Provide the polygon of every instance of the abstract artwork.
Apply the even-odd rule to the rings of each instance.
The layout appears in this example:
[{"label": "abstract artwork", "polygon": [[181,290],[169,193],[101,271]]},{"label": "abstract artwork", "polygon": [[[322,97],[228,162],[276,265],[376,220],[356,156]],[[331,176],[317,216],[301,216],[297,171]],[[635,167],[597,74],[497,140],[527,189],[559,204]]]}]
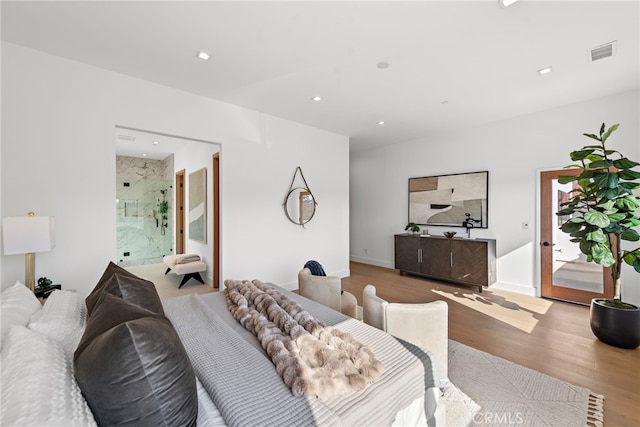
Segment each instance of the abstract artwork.
[{"label": "abstract artwork", "polygon": [[206,243],[206,168],[202,168],[189,174],[188,188],[189,214],[188,218],[189,222],[189,229],[188,233],[189,239]]},{"label": "abstract artwork", "polygon": [[488,197],[488,171],[414,178],[409,178],[409,221],[422,225],[453,226],[463,227],[466,221],[471,227],[484,228],[488,227],[487,201]]}]

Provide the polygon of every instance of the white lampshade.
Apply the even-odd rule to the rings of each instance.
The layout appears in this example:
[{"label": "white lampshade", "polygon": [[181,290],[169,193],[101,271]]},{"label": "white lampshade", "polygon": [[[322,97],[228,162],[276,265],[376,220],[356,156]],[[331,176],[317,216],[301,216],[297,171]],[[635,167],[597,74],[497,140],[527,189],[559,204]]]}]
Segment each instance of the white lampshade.
[{"label": "white lampshade", "polygon": [[55,230],[54,217],[42,216],[24,216],[22,217],[8,217],[3,219],[3,250],[5,255],[21,254],[50,251],[55,245]]}]

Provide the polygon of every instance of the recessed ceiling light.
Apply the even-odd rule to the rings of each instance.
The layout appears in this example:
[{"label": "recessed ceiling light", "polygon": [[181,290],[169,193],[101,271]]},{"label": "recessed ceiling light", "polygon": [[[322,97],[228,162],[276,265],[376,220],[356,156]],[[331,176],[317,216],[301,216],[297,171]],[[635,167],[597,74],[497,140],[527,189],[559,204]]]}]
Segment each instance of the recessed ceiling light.
[{"label": "recessed ceiling light", "polygon": [[382,61],[377,64],[377,68],[381,69],[385,69],[389,67],[390,66],[389,62],[385,61]]},{"label": "recessed ceiling light", "polygon": [[147,155],[148,154],[144,153],[143,152],[142,157],[147,157]]},{"label": "recessed ceiling light", "polygon": [[545,68],[544,68],[537,71],[539,75],[543,75],[551,73],[553,70],[554,69],[550,66]]},{"label": "recessed ceiling light", "polygon": [[506,8],[507,7],[517,2],[519,0],[498,0],[498,1],[501,6]]},{"label": "recessed ceiling light", "polygon": [[383,125],[386,123],[383,121],[378,121],[377,124],[379,125]]},{"label": "recessed ceiling light", "polygon": [[322,100],[322,97],[318,96],[315,96],[311,99],[314,101],[318,102]]},{"label": "recessed ceiling light", "polygon": [[210,55],[207,53],[203,51],[198,51],[197,55],[196,56],[200,59],[206,61],[207,61],[210,59]]},{"label": "recessed ceiling light", "polygon": [[158,141],[154,141],[153,140],[152,145],[157,145],[160,143]]},{"label": "recessed ceiling light", "polygon": [[448,100],[444,100],[440,102],[442,103],[440,104],[445,105],[449,103],[449,102]]}]

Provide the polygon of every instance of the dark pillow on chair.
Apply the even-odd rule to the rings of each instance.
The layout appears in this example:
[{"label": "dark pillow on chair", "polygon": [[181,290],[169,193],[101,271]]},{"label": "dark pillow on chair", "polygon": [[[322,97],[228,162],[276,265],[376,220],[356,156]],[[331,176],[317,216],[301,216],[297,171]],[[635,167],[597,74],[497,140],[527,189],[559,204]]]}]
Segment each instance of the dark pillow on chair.
[{"label": "dark pillow on chair", "polygon": [[326,274],[323,268],[320,263],[314,260],[310,260],[305,263],[305,264],[303,268],[308,268],[310,271],[312,275],[319,276],[326,276]]},{"label": "dark pillow on chair", "polygon": [[198,408],[195,375],[185,350],[173,326],[165,316],[151,312],[110,294],[104,294],[87,323],[87,328],[74,357],[75,375],[81,390],[99,425],[164,426],[195,426]]},{"label": "dark pillow on chair", "polygon": [[122,298],[127,301],[157,313],[164,314],[163,307],[154,284],[147,280],[142,279],[136,276],[111,262],[107,270],[111,272],[109,276],[106,271],[96,287],[86,299],[87,312],[90,316],[99,302],[101,297],[101,292],[107,292]]}]

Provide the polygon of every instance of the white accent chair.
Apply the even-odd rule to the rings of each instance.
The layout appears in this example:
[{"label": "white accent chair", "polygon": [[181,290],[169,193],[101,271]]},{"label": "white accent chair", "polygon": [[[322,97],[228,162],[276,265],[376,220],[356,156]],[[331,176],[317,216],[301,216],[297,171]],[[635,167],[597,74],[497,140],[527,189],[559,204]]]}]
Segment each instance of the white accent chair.
[{"label": "white accent chair", "polygon": [[341,289],[341,279],[336,276],[313,276],[308,268],[303,268],[298,274],[299,294],[305,297],[331,308],[344,314],[357,319],[357,300],[354,295]]},{"label": "white accent chair", "polygon": [[431,352],[444,371],[444,375],[448,375],[448,304],[442,300],[426,303],[390,303],[376,295],[376,288],[369,284],[363,290],[363,321],[368,324]]}]

